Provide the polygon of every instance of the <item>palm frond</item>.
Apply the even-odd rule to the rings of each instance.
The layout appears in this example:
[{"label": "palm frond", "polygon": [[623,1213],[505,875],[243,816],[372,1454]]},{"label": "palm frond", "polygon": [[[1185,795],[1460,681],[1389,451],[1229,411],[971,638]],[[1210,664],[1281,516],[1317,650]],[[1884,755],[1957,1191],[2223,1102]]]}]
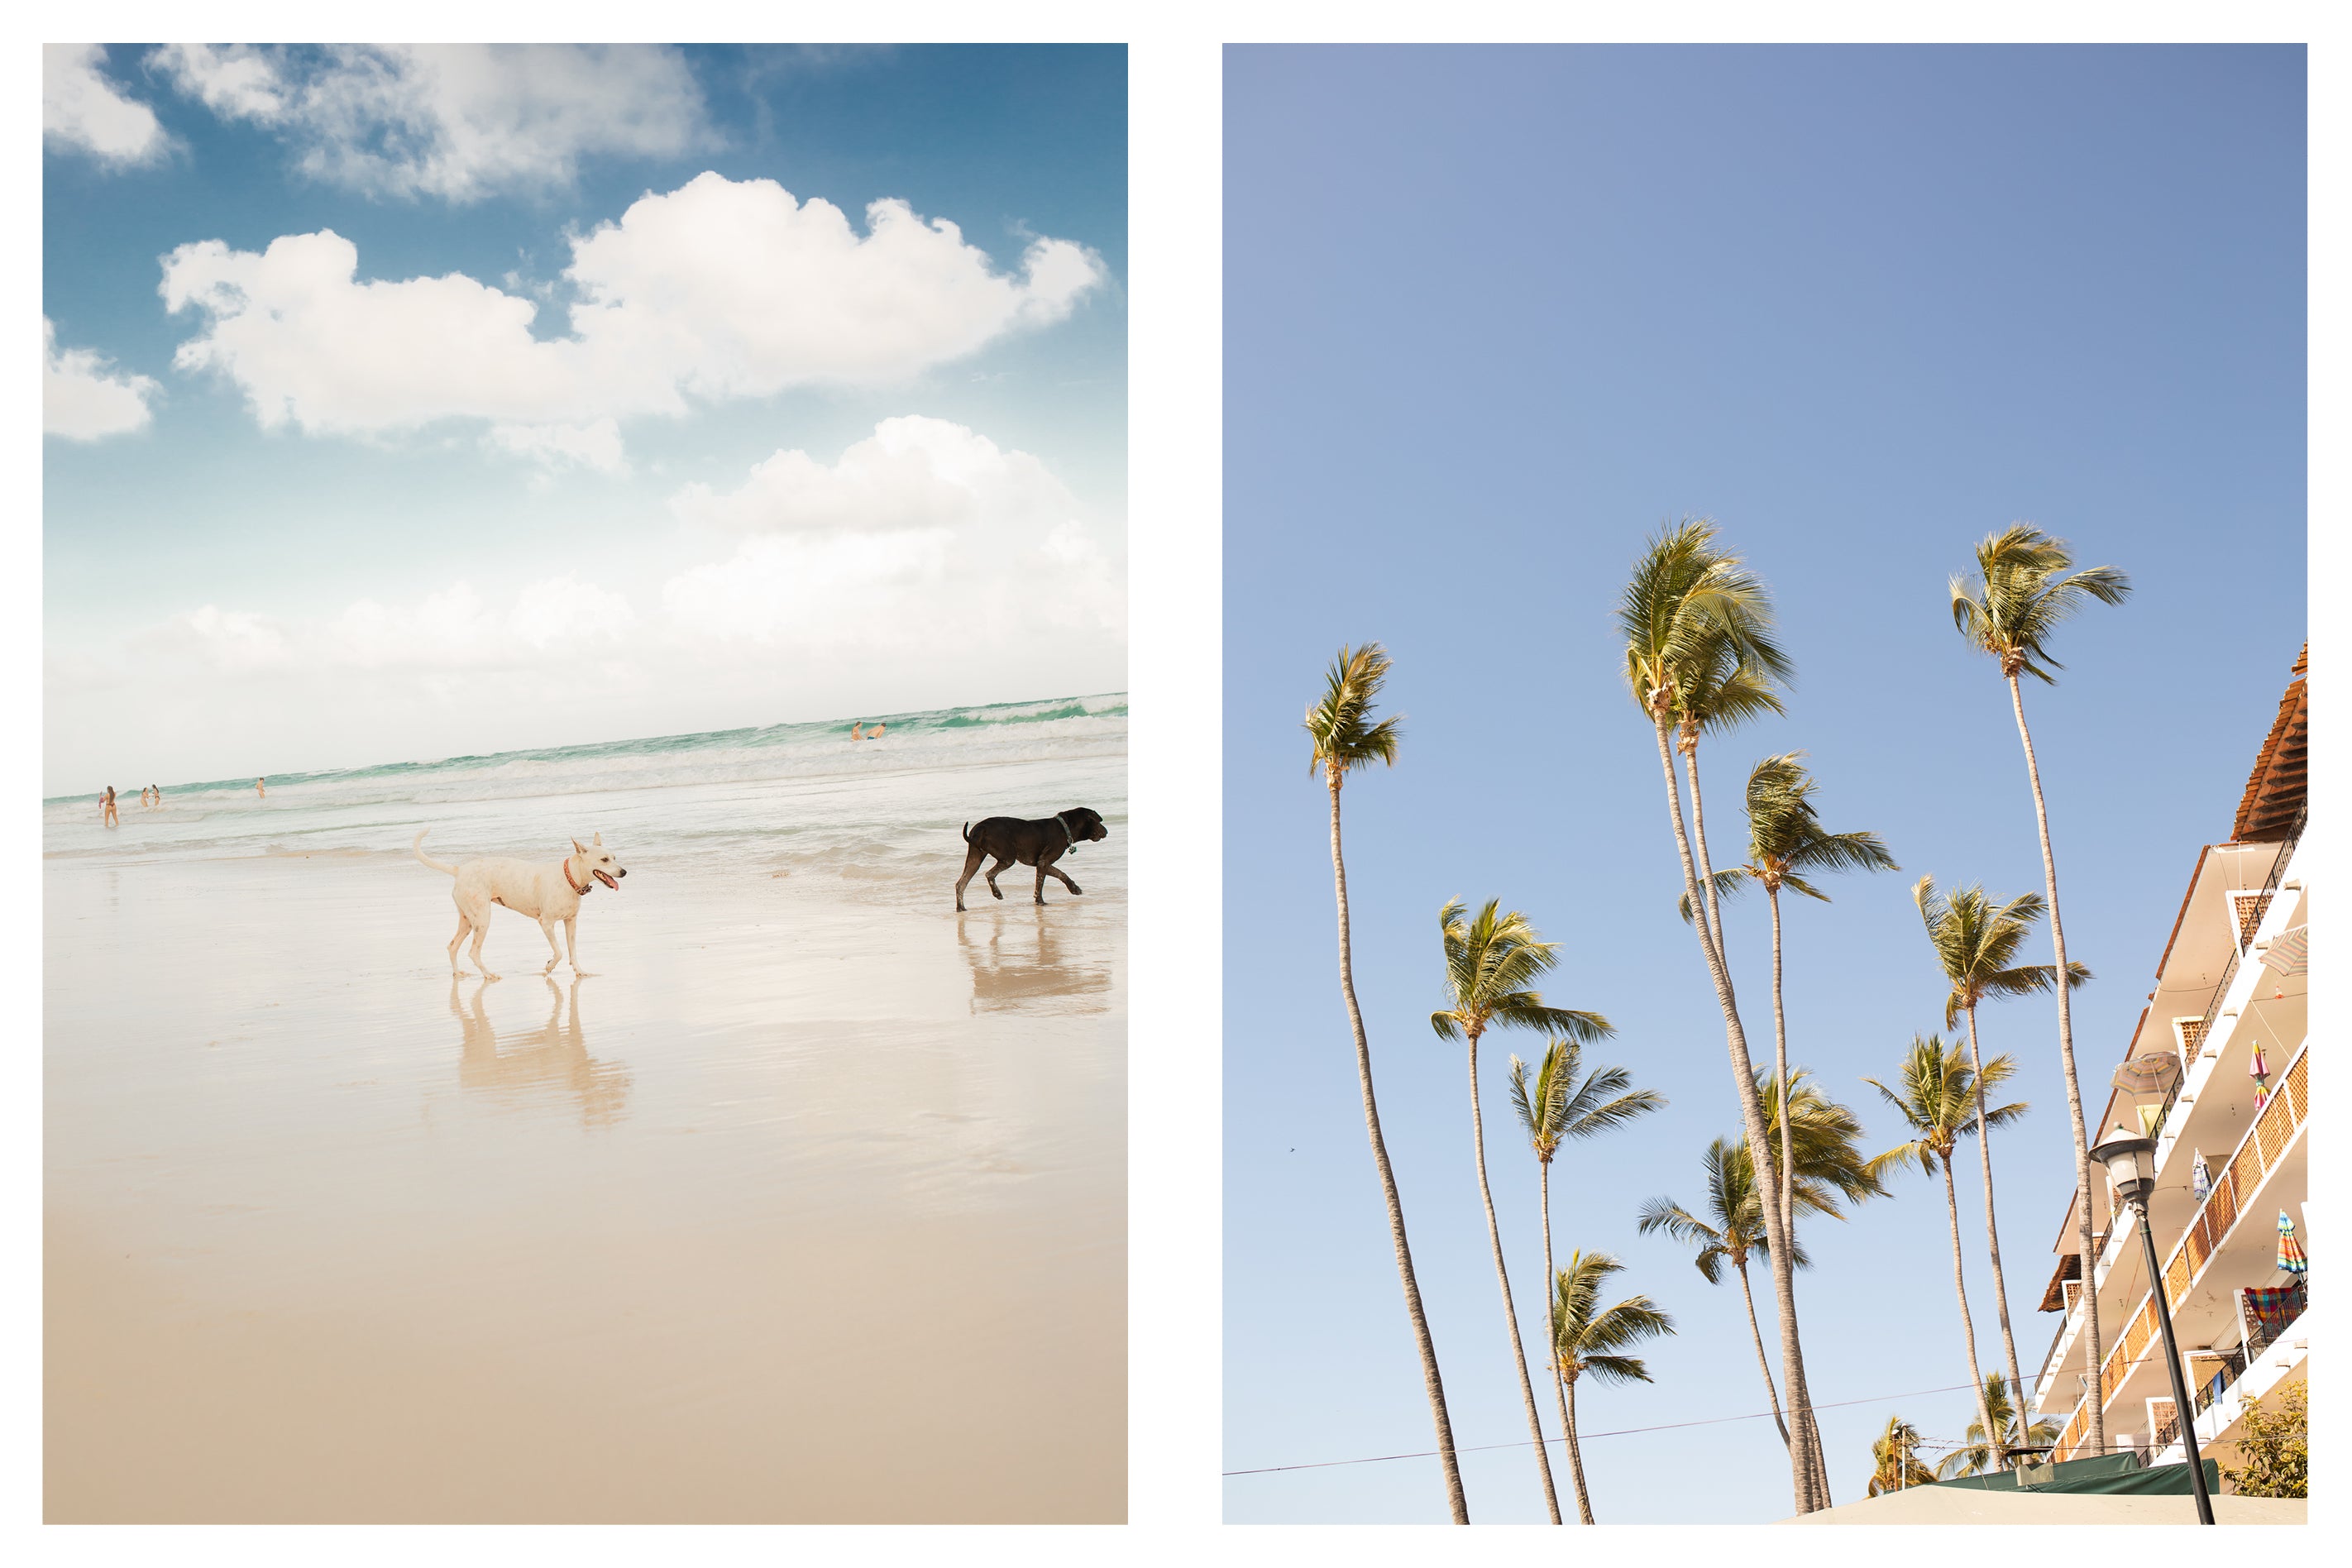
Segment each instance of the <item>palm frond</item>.
[{"label": "palm frond", "polygon": [[1372,706],[1390,671],[1390,659],[1380,643],[1368,643],[1355,648],[1341,647],[1326,675],[1326,689],[1319,700],[1308,707],[1303,725],[1311,737],[1310,772],[1324,772],[1335,780],[1376,762],[1393,766],[1402,732],[1399,717],[1372,721]]},{"label": "palm frond", "polygon": [[1520,911],[1500,911],[1498,900],[1491,900],[1474,917],[1459,899],[1449,900],[1439,914],[1449,1006],[1432,1014],[1432,1027],[1444,1038],[1500,1027],[1541,1029],[1581,1043],[1613,1036],[1613,1026],[1600,1014],[1549,1006],[1530,984],[1556,965],[1558,944],[1542,942]]},{"label": "palm frond", "polygon": [[[1727,901],[1737,897],[1751,884],[1753,873],[1744,866],[1714,872],[1711,881],[1717,902]],[[1694,922],[1689,896],[1686,890],[1678,897],[1677,908],[1680,917],[1686,925]]]},{"label": "palm frond", "polygon": [[2004,675],[2028,674],[2054,685],[2053,670],[2064,668],[2049,651],[2049,642],[2056,628],[2089,601],[2119,605],[2132,591],[2126,574],[2107,565],[2070,572],[2074,557],[2067,544],[2029,523],[2018,522],[1980,541],[1976,549],[1977,576],[1973,581],[1956,576],[1950,584],[1955,628],[1973,646],[1999,659]]}]

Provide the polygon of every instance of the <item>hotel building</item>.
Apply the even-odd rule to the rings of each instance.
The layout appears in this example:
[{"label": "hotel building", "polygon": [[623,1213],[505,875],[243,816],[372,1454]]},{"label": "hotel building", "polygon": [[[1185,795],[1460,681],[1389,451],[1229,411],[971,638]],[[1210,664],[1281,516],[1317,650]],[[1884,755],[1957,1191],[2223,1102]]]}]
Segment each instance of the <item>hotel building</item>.
[{"label": "hotel building", "polygon": [[[2156,1138],[2156,1187],[2147,1207],[2202,1453],[2231,1465],[2245,1400],[2305,1379],[2307,1355],[2306,1274],[2285,1268],[2305,1241],[2308,866],[2298,854],[2306,821],[2306,648],[2252,769],[2228,839],[2201,848],[2157,972],[2157,984],[2124,1052],[2131,1085],[2100,1098],[2087,1056],[2083,1090],[2094,1145],[2120,1127]],[[2088,1457],[2092,1398],[2102,1401],[2108,1449],[2137,1448],[2154,1464],[2181,1460],[2179,1421],[2144,1251],[2132,1224],[2118,1225],[2104,1173],[2094,1174],[2095,1270],[2104,1362],[2094,1383],[2087,1362],[2077,1217],[2070,1202],[2058,1234],[2059,1260],[2041,1309],[2064,1314],[2038,1376],[2032,1415],[2064,1423],[2053,1459]],[[2293,1248],[2282,1243],[2282,1216],[2294,1226]]]}]

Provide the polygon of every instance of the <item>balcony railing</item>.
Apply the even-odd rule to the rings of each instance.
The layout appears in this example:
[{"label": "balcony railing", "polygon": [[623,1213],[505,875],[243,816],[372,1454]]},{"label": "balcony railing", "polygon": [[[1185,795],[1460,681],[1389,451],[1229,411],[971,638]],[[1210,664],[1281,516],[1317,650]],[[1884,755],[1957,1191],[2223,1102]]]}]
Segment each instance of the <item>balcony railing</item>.
[{"label": "balcony railing", "polygon": [[[2196,1058],[2210,1048],[2218,1012],[2239,969],[2243,944],[2233,939],[2231,954],[2200,1022],[2186,1035],[2196,1054],[2181,1063],[2181,1071],[2176,1074],[2159,1112],[2153,1136],[2161,1142],[2166,1125]],[[2307,811],[2299,814],[2281,844],[2263,889],[2263,908],[2266,912],[2285,868],[2292,858],[2307,819]]]},{"label": "balcony railing", "polygon": [[2247,1353],[2241,1348],[2219,1356],[2201,1354],[2191,1356],[2191,1364],[2204,1380],[2200,1385],[2195,1395],[2196,1412],[2200,1415],[2211,1407],[2243,1374],[2249,1363]]},{"label": "balcony railing", "polygon": [[[2203,1267],[2229,1235],[2265,1173],[2276,1164],[2305,1118],[2307,1097],[2307,1044],[2288,1068],[2273,1095],[2213,1184],[2212,1190],[2177,1245],[2164,1270],[2165,1299],[2181,1300]],[[2151,1290],[2117,1339],[2102,1369],[2098,1387],[2102,1406],[2110,1402],[2158,1333],[2159,1296]],[[2088,1400],[2070,1420],[2059,1445],[2059,1458],[2071,1458],[2089,1426]]]},{"label": "balcony railing", "polygon": [[2245,1359],[2250,1363],[2258,1359],[2276,1340],[2277,1334],[2301,1318],[2308,1305],[2308,1279],[2294,1285],[2274,1311],[2267,1314],[2255,1314],[2250,1302],[2245,1316]]}]

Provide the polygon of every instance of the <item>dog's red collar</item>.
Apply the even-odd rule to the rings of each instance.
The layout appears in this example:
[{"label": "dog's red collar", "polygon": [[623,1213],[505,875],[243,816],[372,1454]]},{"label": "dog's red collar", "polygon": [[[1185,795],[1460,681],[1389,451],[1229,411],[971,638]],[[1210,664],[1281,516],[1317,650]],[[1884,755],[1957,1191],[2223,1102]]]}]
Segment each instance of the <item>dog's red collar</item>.
[{"label": "dog's red collar", "polygon": [[568,885],[575,895],[584,897],[593,890],[593,879],[591,884],[584,886],[572,885],[570,874],[570,860],[568,857],[562,866]]}]

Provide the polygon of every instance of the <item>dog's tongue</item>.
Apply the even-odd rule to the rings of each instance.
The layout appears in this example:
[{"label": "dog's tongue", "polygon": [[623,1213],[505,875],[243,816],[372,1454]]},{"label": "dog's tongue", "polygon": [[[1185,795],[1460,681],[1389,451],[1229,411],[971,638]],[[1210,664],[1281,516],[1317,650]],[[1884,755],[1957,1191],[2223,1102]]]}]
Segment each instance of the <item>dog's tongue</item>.
[{"label": "dog's tongue", "polygon": [[617,889],[617,883],[614,879],[600,870],[593,870],[593,874],[609,889]]}]

